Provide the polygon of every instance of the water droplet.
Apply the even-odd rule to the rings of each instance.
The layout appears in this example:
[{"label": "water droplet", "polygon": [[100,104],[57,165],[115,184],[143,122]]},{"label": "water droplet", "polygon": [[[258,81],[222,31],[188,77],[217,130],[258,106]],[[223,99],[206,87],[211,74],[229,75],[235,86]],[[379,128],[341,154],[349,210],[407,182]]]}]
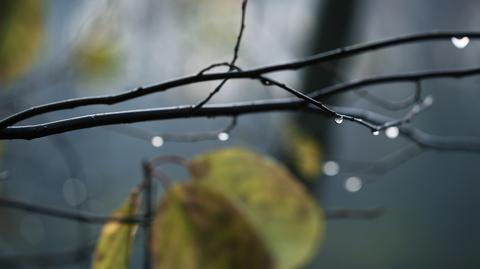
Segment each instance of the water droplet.
[{"label": "water droplet", "polygon": [[352,176],[354,177],[349,177],[345,182],[344,186],[347,191],[352,192],[357,192],[362,189],[363,184],[362,180],[358,177]]},{"label": "water droplet", "polygon": [[372,135],[377,136],[381,133],[380,132],[379,130],[373,130],[372,133]]},{"label": "water droplet", "polygon": [[151,144],[155,147],[161,147],[164,143],[164,139],[160,136],[153,136],[151,140]]},{"label": "water droplet", "polygon": [[423,104],[426,106],[430,106],[432,105],[434,101],[433,96],[429,95],[430,96],[426,96],[423,101]]},{"label": "water droplet", "polygon": [[327,161],[323,166],[323,173],[328,176],[334,176],[338,174],[340,169],[340,168],[337,162],[331,161]]},{"label": "water droplet", "polygon": [[221,132],[217,135],[218,139],[218,140],[223,141],[227,141],[229,139],[230,135],[226,132]]},{"label": "water droplet", "polygon": [[388,138],[393,139],[397,138],[399,134],[399,128],[394,126],[390,127],[389,127],[385,130],[385,134]]},{"label": "water droplet", "polygon": [[456,37],[452,37],[451,40],[452,43],[456,48],[461,49],[465,48],[469,43],[470,41],[469,37],[465,36],[460,38]]},{"label": "water droplet", "polygon": [[338,116],[337,117],[336,116],[334,120],[337,124],[341,124],[343,121],[343,116]]}]

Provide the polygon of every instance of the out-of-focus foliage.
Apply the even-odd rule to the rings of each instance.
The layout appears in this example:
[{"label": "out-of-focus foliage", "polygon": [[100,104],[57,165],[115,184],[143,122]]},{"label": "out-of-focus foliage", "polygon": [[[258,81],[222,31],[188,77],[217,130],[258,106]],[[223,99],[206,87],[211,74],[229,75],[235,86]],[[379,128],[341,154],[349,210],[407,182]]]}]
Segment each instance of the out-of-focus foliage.
[{"label": "out-of-focus foliage", "polygon": [[109,40],[100,34],[95,34],[82,41],[78,44],[74,56],[74,62],[79,71],[82,76],[93,76],[100,79],[114,75],[119,63],[119,50],[112,40]]},{"label": "out-of-focus foliage", "polygon": [[81,77],[88,77],[88,81],[105,81],[117,74],[121,63],[122,52],[117,28],[119,23],[117,6],[114,5],[108,9],[106,14],[99,14],[90,24],[85,27],[85,32],[80,33],[74,45],[72,60],[78,72]]},{"label": "out-of-focus foliage", "polygon": [[322,157],[321,145],[317,142],[315,138],[306,133],[294,125],[290,125],[285,128],[284,139],[289,160],[291,160],[294,168],[303,179],[310,180],[315,180],[319,175],[321,171]]},{"label": "out-of-focus foliage", "polygon": [[229,149],[211,152],[197,157],[192,160],[190,168],[195,182],[208,187],[221,193],[237,208],[254,227],[264,241],[274,257],[276,268],[297,268],[309,261],[323,235],[324,224],[321,210],[303,187],[283,166],[272,160],[259,155],[253,152],[238,148]]},{"label": "out-of-focus foliage", "polygon": [[154,240],[154,248],[155,268],[183,268],[187,269],[194,268],[216,268],[220,269],[227,268],[272,268],[272,262],[269,253],[251,225],[243,218],[235,207],[222,195],[194,182],[193,184],[179,184],[170,188],[159,208],[154,224],[155,235]]},{"label": "out-of-focus foliage", "polygon": [[8,81],[16,77],[26,70],[32,64],[38,53],[44,31],[44,26],[43,1],[33,0],[5,0],[1,2],[0,15],[0,82]]},{"label": "out-of-focus foliage", "polygon": [[[132,243],[138,226],[134,224],[124,224],[117,222],[109,222],[104,225],[97,243],[93,259],[92,269],[117,269],[128,268]],[[114,212],[112,216],[119,217],[132,217],[136,214],[138,207],[138,191],[132,191],[126,203]]]},{"label": "out-of-focus foliage", "polygon": [[[231,148],[212,152],[197,156],[189,163],[188,167],[193,177],[192,181],[174,185],[168,188],[154,216],[153,229],[153,260],[156,268],[183,268],[187,269],[206,268],[216,269],[231,268],[265,268],[288,269],[299,268],[308,262],[322,238],[324,230],[324,221],[322,211],[300,183],[280,164],[269,158],[241,148]],[[126,268],[132,239],[135,228],[131,225],[122,225],[115,222],[104,225],[97,246],[93,265],[93,269]],[[117,210],[114,216],[134,216],[137,206],[137,192],[121,209]]]}]

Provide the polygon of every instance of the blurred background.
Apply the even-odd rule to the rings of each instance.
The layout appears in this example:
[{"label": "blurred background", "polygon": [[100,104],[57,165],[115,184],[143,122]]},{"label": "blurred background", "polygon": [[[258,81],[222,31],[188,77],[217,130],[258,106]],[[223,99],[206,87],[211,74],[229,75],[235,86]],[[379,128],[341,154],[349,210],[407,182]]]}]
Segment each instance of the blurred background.
[{"label": "blurred background", "polygon": [[[386,214],[375,220],[327,220],[326,236],[309,268],[478,268],[480,261],[479,166],[480,156],[476,154],[429,151],[420,152],[406,162],[374,174],[365,167],[391,153],[412,146],[410,142],[400,137],[374,136],[365,128],[346,122],[340,125],[317,116],[298,113],[270,113],[239,117],[237,125],[226,138],[190,143],[150,140],[158,134],[213,131],[229,126],[230,118],[184,119],[81,130],[30,141],[0,141],[0,195],[36,204],[107,215],[124,201],[130,189],[141,181],[141,160],[160,155],[173,154],[188,157],[211,149],[237,145],[273,155],[285,162],[302,178],[323,208],[343,207],[354,208],[383,207]],[[0,3],[0,116],[4,117],[32,106],[69,98],[116,93],[195,73],[211,63],[230,61],[240,21],[240,0],[176,1],[137,0],[57,1],[11,0]],[[391,37],[436,30],[478,30],[480,4],[474,0],[451,1],[447,0],[362,0],[250,0],[248,6],[245,31],[237,64],[244,69],[287,61],[343,46]],[[480,45],[473,39],[465,48],[459,49],[450,42],[426,42],[372,52],[330,63],[328,68],[308,68],[298,72],[277,73],[271,76],[306,92],[341,81],[373,76],[428,70],[480,66]],[[2,257],[73,249],[94,244],[100,227],[0,208],[0,253]],[[439,135],[480,135],[478,121],[479,77],[460,79],[442,79],[422,81],[423,94],[433,96],[435,105],[412,122],[422,130]],[[197,103],[219,82],[211,82],[183,87],[112,106],[93,106],[52,113],[27,120],[20,124],[30,124],[94,113]],[[248,80],[228,81],[210,103],[219,103],[288,97],[283,91]],[[374,105],[355,93],[348,93],[328,100],[330,104],[360,107],[393,116],[403,115],[405,111],[392,112]],[[362,89],[383,98],[401,100],[413,93],[414,85],[406,82]],[[165,171],[177,180],[185,180],[189,175],[180,168],[168,167]],[[141,240],[137,240],[132,263],[134,268],[141,263]],[[89,268],[91,261],[87,260],[54,268]],[[49,266],[23,264],[28,268],[53,268]],[[311,166],[304,167],[306,160],[314,160]]]}]

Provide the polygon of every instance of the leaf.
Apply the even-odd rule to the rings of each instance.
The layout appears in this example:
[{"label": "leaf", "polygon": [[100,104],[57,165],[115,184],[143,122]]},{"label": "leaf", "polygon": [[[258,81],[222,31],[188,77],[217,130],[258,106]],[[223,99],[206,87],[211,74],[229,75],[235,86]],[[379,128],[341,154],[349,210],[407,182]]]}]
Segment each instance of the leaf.
[{"label": "leaf", "polygon": [[273,255],[276,263],[276,268],[298,268],[305,264],[311,257],[323,235],[324,224],[323,215],[320,209],[306,191],[284,167],[274,161],[247,150],[238,148],[215,151],[195,157],[191,162],[190,169],[195,181],[221,193],[230,200],[235,207],[239,208],[260,235]]},{"label": "leaf", "polygon": [[110,40],[101,35],[94,35],[85,40],[78,44],[78,45],[74,55],[74,62],[81,75],[86,76],[94,76],[99,79],[105,79],[105,77],[112,76],[118,71],[120,54],[119,47],[115,44],[114,40]]},{"label": "leaf", "polygon": [[[93,258],[92,269],[119,269],[128,268],[132,243],[138,225],[134,224],[124,224],[114,221],[105,224],[102,229],[96,247]],[[115,217],[134,217],[138,209],[138,191],[132,191],[126,203],[111,215]]]},{"label": "leaf", "polygon": [[119,30],[122,24],[123,18],[120,13],[119,4],[110,4],[106,10],[96,13],[94,18],[88,22],[83,31],[79,33],[78,40],[74,46],[72,56],[73,63],[83,82],[85,79],[90,82],[106,82],[119,73],[122,61],[122,42]]},{"label": "leaf", "polygon": [[178,184],[171,187],[165,195],[157,213],[153,224],[154,234],[154,249],[155,269],[174,268],[191,269],[196,268],[218,269],[229,268],[256,268],[267,269],[272,267],[270,254],[251,226],[226,199],[220,194],[200,185],[191,183],[187,184]]},{"label": "leaf", "polygon": [[44,30],[43,17],[43,8],[44,2],[36,0],[6,0],[2,2],[0,12],[0,82],[11,80],[26,70],[37,56]]},{"label": "leaf", "polygon": [[291,125],[286,128],[285,137],[285,144],[289,153],[289,157],[293,163],[295,169],[301,177],[307,180],[312,180],[317,179],[321,171],[322,157],[321,147],[315,138],[306,133],[298,127]]}]

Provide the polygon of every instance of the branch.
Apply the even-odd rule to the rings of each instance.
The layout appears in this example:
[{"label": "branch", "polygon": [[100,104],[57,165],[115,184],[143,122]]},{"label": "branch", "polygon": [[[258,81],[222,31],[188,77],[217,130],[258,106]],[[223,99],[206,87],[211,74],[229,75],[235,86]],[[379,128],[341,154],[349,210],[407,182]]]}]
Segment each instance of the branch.
[{"label": "branch", "polygon": [[[401,135],[419,146],[423,148],[441,151],[453,151],[477,153],[480,153],[480,138],[476,137],[462,136],[454,136],[448,137],[429,134],[410,125],[399,126],[400,133]],[[354,115],[357,117],[363,117],[367,118],[374,123],[383,124],[381,123],[392,121],[392,119],[383,115],[373,112],[355,108],[350,108],[342,107],[335,110]]]},{"label": "branch", "polygon": [[0,207],[5,207],[25,211],[32,213],[69,220],[86,223],[95,224],[102,224],[106,222],[117,222],[127,224],[137,223],[141,223],[144,221],[138,217],[124,218],[108,216],[101,216],[93,215],[85,213],[80,213],[59,209],[36,205],[7,198],[3,197],[0,197]]},{"label": "branch", "polygon": [[73,250],[67,251],[61,251],[44,253],[34,254],[21,254],[0,256],[0,268],[22,268],[29,267],[27,268],[36,267],[50,267],[59,266],[76,265],[90,257],[92,252],[93,252],[94,246],[85,246]]},{"label": "branch", "polygon": [[[161,120],[179,118],[200,117],[233,116],[249,113],[256,113],[270,111],[297,110],[308,107],[306,101],[295,99],[279,99],[270,101],[255,101],[243,103],[237,103],[222,105],[214,105],[197,109],[192,106],[186,106],[170,107],[154,109],[141,109],[137,110],[96,114],[61,120],[49,123],[16,127],[8,127],[0,131],[0,139],[32,139],[69,131],[107,125],[155,120]],[[423,72],[400,75],[385,76],[369,78],[349,83],[340,84],[314,92],[311,96],[316,99],[335,93],[339,93],[356,88],[368,85],[406,81],[416,81],[420,79],[427,79],[447,77],[455,77],[455,78],[480,74],[480,68],[474,68]],[[376,126],[357,118],[347,113],[340,113],[336,110],[335,114],[340,115],[347,120],[354,121],[375,130],[379,130],[382,127]],[[66,103],[56,103],[51,106],[65,106],[69,101]],[[227,73],[225,74],[235,76],[243,72]],[[25,111],[37,111],[35,107]],[[22,112],[15,114],[22,117]],[[331,111],[326,111],[332,117]],[[43,107],[48,107],[51,105],[46,105]],[[17,116],[13,115],[10,119]]]},{"label": "branch", "polygon": [[393,75],[380,76],[357,80],[357,81],[342,83],[338,84],[318,90],[312,93],[311,96],[316,99],[330,96],[336,94],[342,93],[350,90],[366,86],[381,84],[404,82],[415,82],[420,80],[444,78],[450,77],[453,78],[459,78],[477,75],[480,75],[480,67],[475,67],[473,68],[451,69],[417,72],[407,74]]},{"label": "branch", "polygon": [[[416,42],[434,40],[446,40],[456,36],[467,36],[472,39],[476,38],[480,38],[480,32],[434,32],[432,33],[418,34],[401,37],[393,38],[361,45],[357,45],[341,48],[318,54],[299,60],[280,64],[261,67],[243,71],[208,74],[198,74],[172,80],[155,85],[144,87],[140,87],[133,90],[115,95],[109,95],[69,99],[38,106],[22,111],[0,121],[0,129],[1,129],[37,115],[60,110],[76,108],[76,107],[94,105],[111,105],[157,92],[161,92],[173,88],[195,83],[217,80],[247,78],[256,79],[259,75],[286,70],[295,70],[300,68],[366,52],[398,45]],[[479,68],[458,70],[461,73],[479,73]],[[414,80],[414,78],[405,78],[404,81]],[[326,94],[331,94],[334,89],[330,89]],[[440,74],[434,77],[442,77]],[[453,76],[450,74],[443,76]],[[433,76],[428,76],[424,78],[429,78]],[[317,97],[324,94],[318,94]]]}]

